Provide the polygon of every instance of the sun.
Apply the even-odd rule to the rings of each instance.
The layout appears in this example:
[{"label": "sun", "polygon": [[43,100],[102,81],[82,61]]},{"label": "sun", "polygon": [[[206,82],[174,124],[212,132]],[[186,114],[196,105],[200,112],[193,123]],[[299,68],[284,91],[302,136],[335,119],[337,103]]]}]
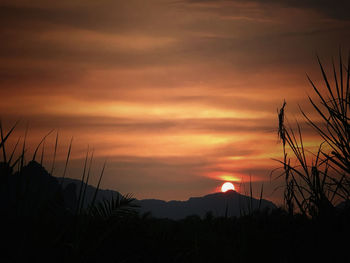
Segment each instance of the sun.
[{"label": "sun", "polygon": [[235,188],[233,184],[229,182],[226,182],[222,185],[221,190],[222,192],[226,192],[230,190],[235,190]]}]

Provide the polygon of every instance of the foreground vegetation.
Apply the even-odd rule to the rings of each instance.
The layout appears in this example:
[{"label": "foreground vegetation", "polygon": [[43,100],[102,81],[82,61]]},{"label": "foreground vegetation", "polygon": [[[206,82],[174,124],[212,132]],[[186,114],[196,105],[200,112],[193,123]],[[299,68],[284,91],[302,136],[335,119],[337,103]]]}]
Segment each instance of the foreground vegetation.
[{"label": "foreground vegetation", "polygon": [[[338,73],[333,65],[335,86],[331,87],[321,63],[320,64],[326,90],[326,94],[310,81],[320,101],[319,105],[310,97],[310,101],[322,121],[316,123],[302,111],[307,121],[316,131],[324,141],[314,155],[304,147],[302,131],[298,124],[296,132],[285,123],[285,102],[279,112],[279,135],[282,142],[283,154],[280,177],[284,178],[284,194],[285,206],[277,209],[251,212],[240,217],[214,217],[209,211],[203,219],[194,215],[178,221],[166,219],[157,219],[147,214],[139,214],[131,196],[116,196],[110,200],[97,201],[98,189],[104,173],[104,167],[101,171],[96,191],[90,202],[86,201],[86,188],[89,181],[93,154],[87,153],[84,164],[80,187],[74,190],[52,176],[54,170],[58,136],[57,134],[52,167],[49,173],[42,165],[44,150],[43,143],[46,137],[39,144],[29,162],[25,161],[26,144],[24,139],[20,154],[15,154],[19,141],[10,152],[6,144],[16,125],[7,132],[0,126],[2,160],[0,166],[1,236],[3,240],[0,256],[2,262],[184,262],[313,262],[317,261],[350,262],[346,241],[350,233],[350,211],[349,207],[350,185],[350,127],[349,123],[350,99],[349,77],[350,57],[346,67],[342,61],[340,54]],[[62,180],[64,180],[71,149],[70,144],[68,152]],[[42,150],[40,161],[36,161],[40,146]]]},{"label": "foreground vegetation", "polygon": [[26,217],[7,218],[1,225],[2,238],[6,241],[1,256],[2,262],[27,262],[31,260],[38,262],[188,262],[311,262],[327,260],[331,262],[349,262],[350,257],[347,251],[348,245],[345,241],[350,233],[349,225],[350,215],[341,213],[326,222],[311,220],[302,216],[291,216],[281,209],[270,212],[262,212],[238,218],[213,218],[209,216],[203,219],[194,216],[178,221],[164,219],[144,218],[137,216],[129,216],[125,218],[111,218],[99,219],[88,216],[79,218],[67,216],[59,217],[51,215],[42,216],[34,220]]}]

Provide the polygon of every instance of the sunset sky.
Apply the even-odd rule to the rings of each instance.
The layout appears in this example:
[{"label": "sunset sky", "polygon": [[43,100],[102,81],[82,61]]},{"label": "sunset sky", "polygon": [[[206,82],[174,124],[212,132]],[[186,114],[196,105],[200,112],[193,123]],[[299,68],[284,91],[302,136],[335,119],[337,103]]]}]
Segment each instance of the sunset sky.
[{"label": "sunset sky", "polygon": [[[98,1],[86,0],[57,1],[37,0],[2,0],[0,4],[0,114],[6,130],[17,120],[21,120],[11,142],[22,136],[28,123],[28,154],[32,153],[42,137],[52,129],[59,129],[59,146],[58,165],[54,175],[61,176],[70,138],[73,137],[72,157],[68,172],[68,177],[79,178],[82,173],[84,156],[88,146],[94,149],[94,184],[106,158],[108,162],[101,187],[132,194],[137,198],[152,198],[185,200],[192,196],[200,196],[217,191],[224,181],[249,181],[250,174],[256,190],[264,183],[264,197],[275,201],[282,196],[272,190],[281,183],[269,177],[270,171],[280,165],[271,158],[282,158],[282,151],[277,136],[277,110],[286,98],[289,121],[302,120],[298,112],[298,103],[308,112],[307,94],[313,95],[306,73],[317,83],[322,83],[316,57],[318,53],[325,65],[330,66],[332,57],[337,56],[340,45],[347,52],[350,46],[350,2],[346,0],[233,0],[229,1],[201,0],[102,0]],[[44,165],[50,169],[55,136],[55,132],[46,140]],[[305,126],[308,146],[316,146],[318,141]]]}]

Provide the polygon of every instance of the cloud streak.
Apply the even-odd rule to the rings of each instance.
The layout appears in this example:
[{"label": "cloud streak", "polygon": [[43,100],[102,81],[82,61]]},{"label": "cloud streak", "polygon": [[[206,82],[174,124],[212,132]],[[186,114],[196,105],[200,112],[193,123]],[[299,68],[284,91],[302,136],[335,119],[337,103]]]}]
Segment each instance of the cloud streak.
[{"label": "cloud streak", "polygon": [[[350,18],[349,12],[346,11],[350,8],[350,4],[348,1],[344,0],[337,1],[337,3],[327,0],[307,0],[303,1],[293,0],[229,0],[229,2],[241,4],[257,4],[267,7],[272,5],[279,6],[286,8],[296,8],[313,10],[313,11],[321,13],[331,18],[343,20],[349,20]],[[188,0],[185,2],[196,3],[221,3],[226,2],[221,0]]]}]

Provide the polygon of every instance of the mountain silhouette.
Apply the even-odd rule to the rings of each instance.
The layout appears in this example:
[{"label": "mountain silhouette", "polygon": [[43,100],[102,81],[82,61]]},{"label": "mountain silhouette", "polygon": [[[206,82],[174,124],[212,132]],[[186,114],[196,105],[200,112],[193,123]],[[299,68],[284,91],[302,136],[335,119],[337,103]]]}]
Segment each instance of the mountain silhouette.
[{"label": "mountain silhouette", "polygon": [[243,195],[231,190],[224,193],[217,193],[206,195],[202,197],[192,197],[186,201],[169,201],[169,202],[153,199],[146,199],[137,201],[137,203],[140,207],[140,212],[151,212],[152,216],[157,218],[182,219],[188,216],[195,215],[203,217],[210,211],[214,216],[239,216],[250,212],[259,209],[263,210],[267,208],[272,209],[277,208],[271,201],[263,200],[265,199],[260,200]]},{"label": "mountain silhouette", "polygon": [[[57,180],[61,183],[63,179],[62,185],[64,190],[64,196],[65,204],[69,207],[75,207],[79,194],[81,186],[83,192],[86,185],[86,190],[84,199],[84,203],[83,207],[87,207],[92,201],[97,187],[87,184],[83,183],[82,185],[80,180],[69,178],[64,178],[58,177]],[[106,189],[99,189],[96,198],[97,202],[105,200],[109,200],[113,197],[114,198],[117,196],[122,195],[117,191]]]},{"label": "mountain silhouette", "polygon": [[[224,193],[219,192],[203,196],[204,197],[192,197],[185,201],[178,201],[174,200],[170,201],[166,201],[155,199],[149,199],[135,200],[134,204],[139,206],[138,211],[142,214],[149,213],[156,218],[167,218],[177,220],[182,219],[188,216],[195,215],[203,217],[210,211],[214,216],[238,216],[249,213],[249,211],[257,210],[258,209],[263,210],[267,208],[272,209],[277,207],[270,201],[264,199],[260,200],[243,195],[231,190]],[[101,201],[105,199],[110,199],[120,194],[118,191],[99,189],[97,201]],[[76,189],[80,189],[81,181],[65,177],[63,185],[66,192],[69,185],[70,186],[75,185]],[[91,200],[96,188],[88,184],[86,194],[86,204],[90,203]],[[64,194],[66,203],[69,203],[67,193]],[[62,179],[58,177],[59,181]]]},{"label": "mountain silhouette", "polygon": [[[78,198],[81,190],[85,192],[84,205],[85,209],[92,201],[97,188],[90,185],[82,184],[80,180],[65,178],[53,177],[42,165],[35,161],[31,161],[20,170],[13,173],[4,163],[0,163],[0,201],[1,213],[8,214],[13,214],[25,216],[34,216],[38,217],[44,211],[50,210],[57,214],[63,214],[69,211],[72,213],[76,210]],[[97,202],[120,195],[117,191],[99,189],[96,198]]]},{"label": "mountain silhouette", "polygon": [[[84,191],[84,207],[86,207],[92,202],[96,189],[94,186],[82,184],[80,180],[65,178],[54,177],[50,174],[38,162],[32,161],[22,169],[21,173],[16,173],[12,176],[6,175],[3,181],[8,183],[2,185],[1,204],[5,211],[10,212],[16,201],[16,196],[22,196],[25,205],[21,210],[24,215],[32,215],[37,214],[44,207],[54,203],[61,204],[53,209],[67,209],[73,212],[76,208],[79,194]],[[209,211],[214,216],[239,216],[253,211],[257,209],[277,208],[272,202],[265,200],[259,200],[240,194],[235,191],[229,191],[225,193],[217,193],[206,195],[202,197],[192,197],[186,201],[166,201],[154,199],[134,200],[133,204],[139,206],[139,210],[140,214],[149,213],[156,218],[167,218],[177,220],[193,215],[204,217]],[[119,191],[99,189],[96,201],[110,200],[120,195]]]},{"label": "mountain silhouette", "polygon": [[[1,213],[18,215],[23,216],[39,216],[39,214],[53,204],[58,204],[54,209],[59,209],[59,207],[63,207],[63,202],[62,189],[57,179],[49,174],[45,169],[45,168],[35,161],[31,161],[18,172],[12,173],[12,171],[5,173],[1,170],[0,200]],[[0,166],[5,167],[3,163]]]}]

